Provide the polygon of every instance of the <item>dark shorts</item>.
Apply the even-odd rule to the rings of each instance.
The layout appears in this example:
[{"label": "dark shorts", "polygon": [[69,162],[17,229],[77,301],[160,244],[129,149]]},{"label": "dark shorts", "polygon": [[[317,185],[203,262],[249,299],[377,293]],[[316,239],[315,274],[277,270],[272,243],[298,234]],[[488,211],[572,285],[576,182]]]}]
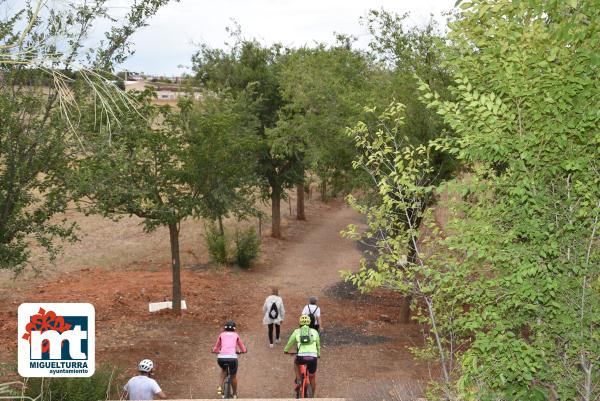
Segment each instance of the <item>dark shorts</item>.
[{"label": "dark shorts", "polygon": [[315,374],[317,370],[317,357],[307,356],[296,356],[295,363],[298,365],[306,365],[309,374]]},{"label": "dark shorts", "polygon": [[218,364],[223,370],[227,370],[227,368],[229,368],[229,372],[232,376],[236,375],[238,367],[238,360],[234,358],[218,358],[217,360]]}]

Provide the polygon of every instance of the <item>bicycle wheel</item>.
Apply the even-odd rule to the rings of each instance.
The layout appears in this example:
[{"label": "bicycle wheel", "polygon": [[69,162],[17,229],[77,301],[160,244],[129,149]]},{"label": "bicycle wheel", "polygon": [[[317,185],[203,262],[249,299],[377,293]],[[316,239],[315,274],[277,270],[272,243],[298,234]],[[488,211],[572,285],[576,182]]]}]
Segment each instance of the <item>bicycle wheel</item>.
[{"label": "bicycle wheel", "polygon": [[304,376],[303,372],[301,371],[300,381],[300,385],[298,387],[295,383],[295,386],[297,386],[295,389],[295,397],[296,399],[300,399],[303,393],[303,389],[302,385]]},{"label": "bicycle wheel", "polygon": [[222,398],[224,399],[228,399],[232,398],[231,380],[231,376],[227,376],[223,388],[223,394]]},{"label": "bicycle wheel", "polygon": [[312,387],[308,379],[309,378],[305,378],[306,381],[303,387],[304,392],[303,397],[304,398],[313,398],[313,394]]}]

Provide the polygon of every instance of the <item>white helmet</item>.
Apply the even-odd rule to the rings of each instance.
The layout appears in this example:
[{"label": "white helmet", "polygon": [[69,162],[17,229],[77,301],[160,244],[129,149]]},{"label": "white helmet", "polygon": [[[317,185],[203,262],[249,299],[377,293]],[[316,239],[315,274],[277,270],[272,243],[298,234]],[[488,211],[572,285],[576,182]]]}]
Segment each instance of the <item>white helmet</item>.
[{"label": "white helmet", "polygon": [[138,369],[140,372],[144,372],[148,373],[151,372],[154,366],[152,360],[148,359],[143,359],[138,365]]}]

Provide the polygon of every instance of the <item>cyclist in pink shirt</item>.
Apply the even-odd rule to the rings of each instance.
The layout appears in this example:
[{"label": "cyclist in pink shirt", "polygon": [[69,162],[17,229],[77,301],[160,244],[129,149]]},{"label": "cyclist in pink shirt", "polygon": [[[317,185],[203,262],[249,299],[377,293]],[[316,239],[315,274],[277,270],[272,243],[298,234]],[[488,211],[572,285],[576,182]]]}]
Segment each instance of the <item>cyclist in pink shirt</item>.
[{"label": "cyclist in pink shirt", "polygon": [[237,398],[237,380],[236,376],[238,367],[238,363],[237,356],[239,347],[240,353],[246,353],[247,349],[241,340],[239,336],[235,331],[236,325],[234,321],[230,320],[224,326],[224,331],[220,334],[216,343],[213,349],[213,353],[218,353],[218,357],[217,361],[222,370],[220,384],[217,390],[218,395],[222,395],[222,389],[228,370],[231,376],[231,381],[234,398]]}]

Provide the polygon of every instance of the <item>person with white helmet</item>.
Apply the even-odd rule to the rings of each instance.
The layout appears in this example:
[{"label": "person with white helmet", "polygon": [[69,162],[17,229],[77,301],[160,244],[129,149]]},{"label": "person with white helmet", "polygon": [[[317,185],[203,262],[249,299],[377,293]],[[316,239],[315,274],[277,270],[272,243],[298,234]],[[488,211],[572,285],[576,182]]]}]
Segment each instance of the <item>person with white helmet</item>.
[{"label": "person with white helmet", "polygon": [[131,400],[154,400],[156,396],[161,399],[166,399],[166,396],[156,381],[152,377],[154,373],[154,363],[149,359],[143,359],[138,365],[138,369],[139,375],[135,376],[128,381],[124,388],[125,393],[123,398]]}]

